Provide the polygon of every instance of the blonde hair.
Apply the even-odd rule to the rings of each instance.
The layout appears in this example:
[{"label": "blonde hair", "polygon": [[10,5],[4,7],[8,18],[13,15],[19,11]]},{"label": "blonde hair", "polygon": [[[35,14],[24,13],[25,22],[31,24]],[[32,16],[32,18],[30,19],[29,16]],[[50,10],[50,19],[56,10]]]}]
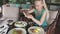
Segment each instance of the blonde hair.
[{"label": "blonde hair", "polygon": [[34,0],[37,1],[44,1],[42,0]]},{"label": "blonde hair", "polygon": [[[44,0],[35,0],[34,2],[34,6],[36,1],[41,1],[43,5],[43,1]],[[43,9],[45,9],[44,6],[43,7]]]},{"label": "blonde hair", "polygon": [[41,1],[43,5],[43,0],[35,0],[34,3],[37,1]]}]

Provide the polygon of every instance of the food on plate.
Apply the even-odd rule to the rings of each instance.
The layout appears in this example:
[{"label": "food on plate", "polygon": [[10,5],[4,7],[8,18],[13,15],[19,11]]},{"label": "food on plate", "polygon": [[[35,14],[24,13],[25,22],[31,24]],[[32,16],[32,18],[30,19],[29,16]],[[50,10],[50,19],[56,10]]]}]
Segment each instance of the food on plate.
[{"label": "food on plate", "polygon": [[23,23],[21,22],[16,22],[16,24],[20,25],[21,24]]},{"label": "food on plate", "polygon": [[25,25],[25,22],[21,21],[16,22],[17,25]]},{"label": "food on plate", "polygon": [[35,33],[34,29],[30,29],[31,32]]},{"label": "food on plate", "polygon": [[13,34],[17,34],[16,29],[14,29],[12,33]]},{"label": "food on plate", "polygon": [[18,34],[22,34],[22,31],[20,30],[17,31]]},{"label": "food on plate", "polygon": [[14,26],[19,27],[23,27],[27,26],[27,22],[23,21],[17,21],[14,25]]},{"label": "food on plate", "polygon": [[31,32],[37,34],[39,34],[40,30],[41,29],[35,28],[37,29],[30,29]]},{"label": "food on plate", "polygon": [[22,32],[23,31],[19,30],[14,29],[12,34],[22,34]]}]

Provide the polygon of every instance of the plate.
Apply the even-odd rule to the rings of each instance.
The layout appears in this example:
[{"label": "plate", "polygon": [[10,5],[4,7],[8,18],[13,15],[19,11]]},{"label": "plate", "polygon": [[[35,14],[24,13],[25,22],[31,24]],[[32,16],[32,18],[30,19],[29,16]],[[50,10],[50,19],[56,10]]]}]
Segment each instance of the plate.
[{"label": "plate", "polygon": [[17,21],[14,25],[17,27],[23,27],[27,26],[27,22],[23,21]]},{"label": "plate", "polygon": [[[33,29],[37,29],[33,31],[40,32],[39,33],[40,34],[45,34],[44,29],[41,27],[34,26],[29,28],[28,29],[29,34],[38,34],[36,33],[34,33],[30,30]],[[39,31],[37,31],[37,30],[38,30]]]},{"label": "plate", "polygon": [[17,31],[17,30],[21,30],[22,32],[22,34],[26,34],[26,30],[22,28],[14,28],[14,29],[12,29],[7,33],[9,34],[13,34],[14,30],[15,29]]}]

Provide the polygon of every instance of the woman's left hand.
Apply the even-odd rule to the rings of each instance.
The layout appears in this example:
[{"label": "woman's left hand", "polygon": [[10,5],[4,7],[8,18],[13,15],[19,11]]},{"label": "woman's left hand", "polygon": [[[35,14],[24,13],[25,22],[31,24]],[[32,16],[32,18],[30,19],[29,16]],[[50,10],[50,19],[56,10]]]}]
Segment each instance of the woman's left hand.
[{"label": "woman's left hand", "polygon": [[33,17],[33,16],[29,14],[30,15],[25,15],[27,14],[23,12],[23,13],[25,16],[26,17],[30,19],[34,18]]}]

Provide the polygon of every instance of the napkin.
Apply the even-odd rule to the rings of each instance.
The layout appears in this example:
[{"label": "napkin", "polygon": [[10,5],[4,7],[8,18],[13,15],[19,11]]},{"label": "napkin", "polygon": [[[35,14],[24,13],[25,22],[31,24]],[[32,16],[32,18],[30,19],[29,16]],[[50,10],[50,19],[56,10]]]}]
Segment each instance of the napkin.
[{"label": "napkin", "polygon": [[[3,34],[6,34],[8,30],[9,27],[8,27],[8,25],[5,24],[4,26],[5,27],[0,29],[0,31],[2,31],[0,34],[2,34],[2,32],[5,32]],[[3,30],[3,31],[2,30]]]}]

